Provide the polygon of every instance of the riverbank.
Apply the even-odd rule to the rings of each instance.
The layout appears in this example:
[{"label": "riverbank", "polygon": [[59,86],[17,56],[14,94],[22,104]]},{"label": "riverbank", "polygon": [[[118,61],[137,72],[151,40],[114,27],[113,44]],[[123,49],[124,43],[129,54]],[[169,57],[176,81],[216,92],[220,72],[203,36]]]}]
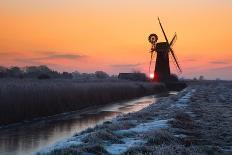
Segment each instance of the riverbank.
[{"label": "riverbank", "polygon": [[203,82],[190,86],[176,95],[160,99],[156,104],[153,104],[146,108],[138,112],[125,115],[106,122],[93,128],[88,129],[64,141],[57,143],[53,146],[43,150],[39,154],[74,154],[83,153],[106,154],[214,154],[232,154],[232,148],[232,82]]},{"label": "riverbank", "polygon": [[139,97],[150,95],[156,93],[166,92],[167,91],[164,85],[156,83],[137,82],[121,81],[112,81],[90,82],[83,82],[81,83],[77,81],[69,79],[67,80],[57,80],[53,79],[49,80],[18,79],[17,79],[0,79],[0,126],[7,125],[13,123],[25,122],[40,118],[54,115],[66,112],[80,110],[84,108],[97,106],[104,105],[114,102]]}]

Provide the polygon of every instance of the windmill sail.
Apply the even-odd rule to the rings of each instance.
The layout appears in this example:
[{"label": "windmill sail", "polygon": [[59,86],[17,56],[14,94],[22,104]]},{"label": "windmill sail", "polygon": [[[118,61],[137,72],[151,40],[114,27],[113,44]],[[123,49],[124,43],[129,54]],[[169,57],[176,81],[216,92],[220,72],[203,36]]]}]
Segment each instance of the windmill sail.
[{"label": "windmill sail", "polygon": [[181,74],[182,71],[176,57],[173,50],[172,49],[171,47],[170,50],[173,57],[178,68]]},{"label": "windmill sail", "polygon": [[170,43],[170,47],[176,42],[177,38],[177,34],[175,33],[173,38]]},{"label": "windmill sail", "polygon": [[161,28],[164,36],[167,43],[169,44],[169,42],[166,35],[162,25],[158,16],[158,20]]},{"label": "windmill sail", "polygon": [[178,68],[181,73],[182,71],[178,62],[175,56],[174,52],[171,48],[171,47],[175,41],[177,37],[176,32],[171,42],[171,43],[170,45],[165,32],[159,18],[158,19],[159,23],[162,31],[164,35],[166,41],[168,45],[172,55]]}]

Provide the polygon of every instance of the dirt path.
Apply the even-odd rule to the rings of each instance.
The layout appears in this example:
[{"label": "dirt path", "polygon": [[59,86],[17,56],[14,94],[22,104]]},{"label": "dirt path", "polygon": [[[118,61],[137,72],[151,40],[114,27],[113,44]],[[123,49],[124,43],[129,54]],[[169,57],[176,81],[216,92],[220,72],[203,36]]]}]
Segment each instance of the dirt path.
[{"label": "dirt path", "polygon": [[197,85],[190,86],[178,94],[161,99],[156,103],[138,112],[125,115],[104,123],[103,125],[97,126],[93,129],[89,129],[70,138],[65,141],[56,144],[52,147],[44,150],[40,153],[57,154],[80,154],[84,153],[103,154],[174,154],[232,154],[232,83],[224,82],[214,82],[209,83],[201,83]]}]

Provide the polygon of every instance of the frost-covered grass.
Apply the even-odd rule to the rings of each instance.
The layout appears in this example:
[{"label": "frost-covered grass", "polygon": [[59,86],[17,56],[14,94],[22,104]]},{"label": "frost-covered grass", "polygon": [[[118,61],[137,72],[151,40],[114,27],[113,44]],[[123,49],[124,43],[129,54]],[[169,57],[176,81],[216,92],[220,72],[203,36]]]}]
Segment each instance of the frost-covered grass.
[{"label": "frost-covered grass", "polygon": [[202,153],[198,153],[201,151],[197,148],[192,146],[190,147],[186,147],[183,145],[176,144],[170,145],[162,144],[164,145],[152,146],[138,146],[129,148],[129,150],[126,150],[128,151],[123,154],[126,155],[203,155]]},{"label": "frost-covered grass", "polygon": [[181,111],[177,112],[174,118],[175,119],[169,122],[171,123],[173,127],[178,128],[189,129],[193,129],[195,124],[194,123],[193,119],[189,116],[189,114],[182,112],[184,111]]},{"label": "frost-covered grass", "polygon": [[[98,144],[100,148],[96,149],[95,154],[117,154],[128,155],[141,154],[164,155],[168,154],[173,155],[180,155],[184,154],[189,155],[219,154],[228,155],[232,153],[232,125],[231,127],[232,109],[232,83],[208,83],[207,84],[195,85],[185,89],[177,95],[159,99],[157,103],[151,105],[137,112],[118,117],[110,122],[109,121],[74,136],[83,143],[71,147],[66,145],[67,143],[63,143],[65,147],[61,148],[55,144],[52,148],[53,151],[45,151],[48,155],[68,153],[75,153],[79,154],[92,153],[91,151],[81,148],[89,148]],[[84,137],[88,137],[89,141],[84,141]],[[98,135],[90,138],[92,134]],[[78,151],[73,151],[73,148],[78,149]]]},{"label": "frost-covered grass", "polygon": [[174,144],[178,142],[178,139],[174,136],[167,130],[163,129],[164,130],[151,130],[145,133],[144,136],[146,140],[147,138],[147,143],[145,143],[149,146],[159,145],[166,144],[166,145],[170,144]]},{"label": "frost-covered grass", "polygon": [[139,97],[156,93],[166,91],[164,85],[155,83],[135,82],[127,82],[119,81],[109,82],[107,81],[83,83],[77,82],[74,80],[48,80],[10,79],[0,79],[0,125],[8,124],[25,120],[30,120],[34,118],[49,116],[65,112],[73,111],[92,106],[97,106],[120,100],[130,99],[132,98]]},{"label": "frost-covered grass", "polygon": [[98,142],[98,144],[102,144],[106,141],[111,142],[109,143],[119,144],[124,142],[121,140],[122,136],[114,134],[112,130],[105,129],[101,129],[103,130],[99,130],[94,132],[89,133],[88,135],[83,138],[82,137],[82,142],[88,144],[96,144],[94,143]]}]

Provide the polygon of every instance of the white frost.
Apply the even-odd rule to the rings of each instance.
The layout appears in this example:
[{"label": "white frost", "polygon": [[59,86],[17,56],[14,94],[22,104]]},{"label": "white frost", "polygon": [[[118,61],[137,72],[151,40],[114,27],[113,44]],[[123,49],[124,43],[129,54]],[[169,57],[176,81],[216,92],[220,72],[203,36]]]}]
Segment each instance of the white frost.
[{"label": "white frost", "polygon": [[170,109],[171,108],[175,107],[178,108],[183,108],[187,106],[187,104],[189,101],[192,95],[192,94],[197,90],[193,89],[187,93],[176,102],[174,103],[176,104],[171,105]]},{"label": "white frost", "polygon": [[157,131],[157,129],[166,128],[168,127],[168,123],[167,125],[168,120],[156,120],[151,122],[145,123],[139,124],[139,125],[133,128],[129,129],[129,131],[137,132],[138,133],[145,132],[156,129]]},{"label": "white frost", "polygon": [[114,155],[121,154],[127,151],[128,149],[129,148],[135,146],[141,145],[141,144],[145,143],[144,141],[132,138],[124,138],[121,140],[125,143],[123,144],[111,144],[104,147],[109,153]]}]

